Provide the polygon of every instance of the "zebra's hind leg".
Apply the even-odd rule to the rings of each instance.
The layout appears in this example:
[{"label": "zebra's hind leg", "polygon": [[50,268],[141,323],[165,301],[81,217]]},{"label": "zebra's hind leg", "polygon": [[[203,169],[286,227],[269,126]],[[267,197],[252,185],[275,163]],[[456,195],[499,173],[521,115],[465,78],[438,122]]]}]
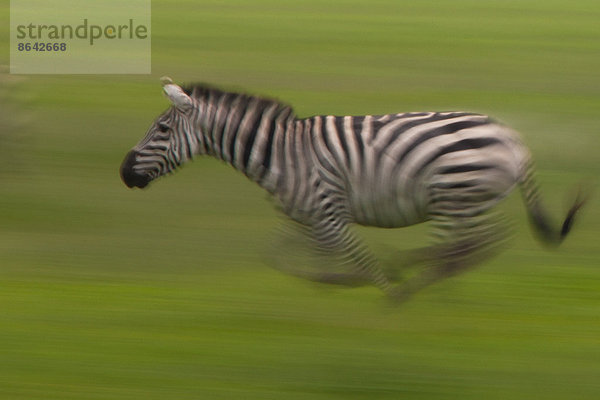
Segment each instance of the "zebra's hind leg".
[{"label": "zebra's hind leg", "polygon": [[496,254],[505,242],[508,235],[503,223],[503,219],[498,212],[477,214],[472,216],[456,216],[438,215],[433,217],[433,236],[436,243],[424,250],[419,251],[422,257],[418,262],[425,265],[425,269],[394,288],[391,292],[391,296],[394,301],[399,303],[407,300],[418,291],[436,282],[458,274],[467,270]]}]

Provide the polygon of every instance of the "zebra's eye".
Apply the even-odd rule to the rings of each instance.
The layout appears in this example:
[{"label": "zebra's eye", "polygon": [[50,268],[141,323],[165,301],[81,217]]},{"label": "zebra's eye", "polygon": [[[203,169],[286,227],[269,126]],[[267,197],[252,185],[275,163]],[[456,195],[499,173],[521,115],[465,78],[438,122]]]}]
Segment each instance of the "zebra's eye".
[{"label": "zebra's eye", "polygon": [[158,125],[158,130],[163,133],[167,132],[170,128],[171,127],[167,124],[163,122],[159,122]]}]

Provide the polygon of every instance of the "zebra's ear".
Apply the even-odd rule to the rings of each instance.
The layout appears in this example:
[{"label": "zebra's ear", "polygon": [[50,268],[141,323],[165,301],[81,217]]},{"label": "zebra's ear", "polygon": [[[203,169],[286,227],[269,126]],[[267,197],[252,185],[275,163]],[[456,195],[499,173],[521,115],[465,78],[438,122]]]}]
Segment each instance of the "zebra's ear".
[{"label": "zebra's ear", "polygon": [[187,111],[192,108],[193,104],[192,98],[185,93],[182,88],[172,82],[171,78],[167,77],[162,77],[161,80],[163,86],[163,90],[167,96],[174,106],[182,111]]}]

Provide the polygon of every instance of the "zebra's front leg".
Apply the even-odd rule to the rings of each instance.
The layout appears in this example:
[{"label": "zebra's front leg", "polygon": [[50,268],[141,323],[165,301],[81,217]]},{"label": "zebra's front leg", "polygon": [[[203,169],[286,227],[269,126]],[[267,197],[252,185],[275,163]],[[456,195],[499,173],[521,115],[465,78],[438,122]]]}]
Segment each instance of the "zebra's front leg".
[{"label": "zebra's front leg", "polygon": [[322,248],[315,236],[312,226],[304,225],[294,221],[289,221],[277,231],[277,237],[272,240],[267,261],[270,266],[287,274],[310,281],[320,283],[353,287],[368,285],[369,281],[352,269],[344,268],[339,259],[332,252]]},{"label": "zebra's front leg", "polygon": [[[325,283],[340,284],[350,286],[357,286],[370,284],[387,293],[393,288],[390,281],[381,268],[377,259],[357,236],[351,232],[347,223],[340,218],[329,217],[316,220],[312,227],[312,234],[315,240],[317,251],[327,263],[320,274],[318,281]],[[332,272],[332,270],[341,267],[343,272]]]},{"label": "zebra's front leg", "polygon": [[373,285],[386,292],[390,290],[391,285],[389,280],[380,268],[377,260],[367,248],[349,229],[346,223],[330,218],[314,219],[318,221],[310,225],[304,225],[294,222],[286,224],[285,228],[280,230],[278,240],[274,241],[270,259],[270,264],[275,268],[285,273],[311,281],[320,283],[353,287]]}]

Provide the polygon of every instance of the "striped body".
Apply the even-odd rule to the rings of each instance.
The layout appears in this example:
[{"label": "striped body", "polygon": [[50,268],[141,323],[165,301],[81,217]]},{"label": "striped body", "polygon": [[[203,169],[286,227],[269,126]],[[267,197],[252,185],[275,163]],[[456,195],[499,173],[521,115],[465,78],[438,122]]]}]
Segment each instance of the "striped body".
[{"label": "striped body", "polygon": [[[508,192],[518,180],[528,154],[513,131],[495,123],[483,115],[463,113],[409,113],[394,115],[354,117],[314,117],[303,121],[310,131],[311,144],[314,162],[321,179],[328,182],[333,189],[346,194],[347,210],[352,221],[359,224],[390,228],[407,226],[426,221],[446,202],[461,202],[461,210],[467,198],[472,197],[480,210],[490,208]],[[454,197],[448,198],[438,195],[446,189],[456,192]]]},{"label": "striped body", "polygon": [[[164,89],[175,105],[157,119],[144,138],[127,156],[121,168],[122,178],[128,186],[144,187],[151,181],[170,172],[196,155],[209,155],[227,162],[263,187],[279,200],[284,213],[299,224],[299,230],[322,253],[334,255],[339,265],[352,265],[355,271],[347,274],[313,273],[295,273],[313,280],[333,283],[366,280],[386,291],[390,290],[390,277],[382,272],[375,259],[347,227],[352,223],[388,228],[402,227],[433,220],[434,234],[438,241],[426,256],[443,260],[444,271],[469,263],[470,255],[498,241],[495,224],[485,214],[519,183],[532,220],[544,240],[558,243],[567,232],[558,234],[549,224],[540,202],[529,153],[515,132],[484,115],[464,112],[427,112],[392,114],[376,116],[318,116],[298,120],[289,106],[275,101],[198,86],[182,89],[170,83]],[[572,209],[563,227],[569,226],[579,204]],[[401,297],[414,291],[420,284],[402,291]]]}]

